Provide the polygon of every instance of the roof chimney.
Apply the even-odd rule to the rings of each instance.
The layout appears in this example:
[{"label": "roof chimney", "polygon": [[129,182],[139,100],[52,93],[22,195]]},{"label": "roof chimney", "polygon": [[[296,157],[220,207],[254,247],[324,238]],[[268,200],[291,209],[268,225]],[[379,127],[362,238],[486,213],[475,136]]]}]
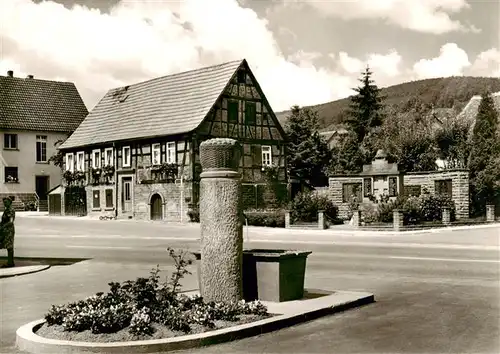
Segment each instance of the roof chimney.
[{"label": "roof chimney", "polygon": [[14,74],[13,70],[9,70],[8,72],[7,70],[7,74],[9,77],[13,77],[13,72]]},{"label": "roof chimney", "polygon": [[32,75],[27,75],[28,80],[29,79],[33,79],[35,77]]}]

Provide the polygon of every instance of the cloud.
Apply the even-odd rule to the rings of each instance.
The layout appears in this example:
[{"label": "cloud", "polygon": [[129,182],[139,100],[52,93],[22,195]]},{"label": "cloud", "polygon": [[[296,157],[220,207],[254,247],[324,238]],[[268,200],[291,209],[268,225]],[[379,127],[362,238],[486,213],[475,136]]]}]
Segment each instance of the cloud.
[{"label": "cloud", "polygon": [[413,65],[413,70],[418,79],[432,78],[437,77],[445,77],[462,75],[464,70],[472,64],[469,61],[468,54],[455,43],[447,43],[441,47],[439,56],[431,59],[421,59]]},{"label": "cloud", "polygon": [[242,7],[234,0],[188,0],[181,2],[120,2],[107,13],[81,6],[75,6],[69,9],[51,1],[47,1],[36,4],[29,0],[10,0],[3,3],[0,15],[0,41],[4,42],[1,68],[14,68],[17,73],[29,73],[47,79],[63,78],[76,84],[89,108],[93,107],[108,89],[182,71],[242,58],[248,60],[273,108],[277,111],[289,108],[293,104],[305,105],[318,103],[343,97],[349,92],[353,79],[313,65],[314,55],[300,52],[289,60],[283,56],[265,19],[259,18],[253,10]]},{"label": "cloud", "polygon": [[470,68],[470,74],[477,76],[487,76],[500,77],[500,50],[497,48],[492,48],[480,53],[476,58]]},{"label": "cloud", "polygon": [[308,52],[301,50],[300,50],[288,56],[288,60],[291,62],[295,63],[301,67],[309,67],[314,66],[314,61],[322,57],[323,56],[321,53],[317,52]]},{"label": "cloud", "polygon": [[453,31],[468,31],[477,33],[481,30],[470,24],[465,25],[451,18],[450,14],[457,13],[470,7],[466,0],[355,0],[333,1],[301,0],[282,0],[278,6],[293,6],[298,9],[301,6],[311,6],[324,16],[330,16],[347,20],[370,19],[383,19],[389,23],[409,30],[426,33],[441,34]]},{"label": "cloud", "polygon": [[402,58],[396,50],[392,50],[387,54],[371,53],[366,56],[366,60],[362,60],[354,57],[350,57],[348,53],[344,52],[339,52],[339,66],[345,71],[350,74],[360,74],[368,64],[376,73],[376,75],[380,75],[390,77],[394,77],[400,74],[400,66],[402,62]]}]

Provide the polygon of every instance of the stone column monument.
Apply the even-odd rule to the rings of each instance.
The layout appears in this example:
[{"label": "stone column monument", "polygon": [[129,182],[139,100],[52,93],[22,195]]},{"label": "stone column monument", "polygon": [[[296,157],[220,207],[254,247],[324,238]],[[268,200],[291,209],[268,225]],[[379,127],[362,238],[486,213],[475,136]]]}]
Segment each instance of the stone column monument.
[{"label": "stone column monument", "polygon": [[243,229],[240,189],[241,185],[238,169],[241,152],[241,146],[235,139],[217,138],[201,142],[200,147],[200,158],[202,169],[200,184],[200,197],[201,255],[200,274],[201,272],[200,292],[205,301],[235,302],[243,299],[242,273]]}]

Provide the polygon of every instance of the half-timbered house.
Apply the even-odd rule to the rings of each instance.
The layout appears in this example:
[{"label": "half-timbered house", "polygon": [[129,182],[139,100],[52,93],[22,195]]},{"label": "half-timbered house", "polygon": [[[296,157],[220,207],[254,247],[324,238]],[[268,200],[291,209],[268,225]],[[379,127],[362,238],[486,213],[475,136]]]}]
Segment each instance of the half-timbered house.
[{"label": "half-timbered house", "polygon": [[186,221],[187,208],[198,204],[201,167],[199,159],[199,144],[204,140],[216,137],[228,137],[236,139],[241,143],[243,152],[240,163],[244,204],[246,208],[262,207],[265,202],[265,188],[258,188],[265,184],[265,166],[273,166],[278,182],[287,183],[285,147],[285,134],[246,60],[240,60],[158,78],[128,86],[112,89],[107,93],[60,148],[65,155],[65,185],[79,184],[85,187],[88,214],[108,214],[126,218],[157,219],[176,221]]}]

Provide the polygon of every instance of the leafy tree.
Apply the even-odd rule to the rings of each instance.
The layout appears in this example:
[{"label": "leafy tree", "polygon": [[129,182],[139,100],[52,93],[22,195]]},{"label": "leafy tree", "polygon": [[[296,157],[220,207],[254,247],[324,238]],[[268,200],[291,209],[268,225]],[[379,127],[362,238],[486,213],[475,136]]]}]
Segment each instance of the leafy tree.
[{"label": "leafy tree", "polygon": [[497,133],[498,117],[498,113],[495,107],[490,92],[483,95],[479,106],[473,131],[471,152],[469,159],[469,163],[471,190],[471,194],[473,202],[473,211],[476,213],[484,211],[486,203],[494,202],[500,193],[498,183],[498,167],[494,165],[500,160],[500,144]]},{"label": "leafy tree", "polygon": [[356,173],[361,171],[364,160],[364,155],[360,148],[356,135],[352,132],[344,137],[339,141],[339,144],[334,146],[331,151],[331,160],[327,170],[329,174],[337,174]]},{"label": "leafy tree", "polygon": [[410,112],[397,114],[398,113],[390,114],[385,121],[378,136],[379,140],[378,146],[384,149],[388,155],[389,160],[398,163],[400,169],[408,172],[417,171],[424,171],[435,170],[437,167],[435,162],[438,155],[436,151],[434,142],[431,132],[431,125],[427,117],[416,110]]},{"label": "leafy tree", "polygon": [[[64,155],[62,151],[61,150],[57,150],[57,152],[52,155],[49,159],[48,162],[58,167],[62,170],[63,168],[64,159]],[[59,139],[53,144],[56,148],[62,144],[67,139]]]},{"label": "leafy tree", "polygon": [[383,113],[382,115],[383,106],[382,102],[385,97],[381,96],[380,90],[371,78],[372,73],[367,65],[367,67],[359,80],[362,84],[362,85],[353,89],[358,94],[350,97],[350,102],[348,112],[347,123],[350,127],[352,131],[356,134],[358,143],[362,142],[364,138],[371,128],[381,126],[383,121]]},{"label": "leafy tree", "polygon": [[454,119],[445,122],[440,129],[436,132],[435,137],[436,144],[438,148],[440,158],[446,161],[446,168],[466,168],[467,166],[469,154],[469,146],[468,137],[470,129],[470,124],[460,122]]},{"label": "leafy tree", "polygon": [[286,127],[288,139],[287,145],[288,155],[288,163],[290,175],[298,177],[305,180],[314,185],[324,184],[326,179],[324,172],[325,167],[328,166],[330,159],[330,152],[327,143],[323,140],[319,134],[318,116],[316,111],[314,111],[309,108],[301,108],[298,106],[293,106]]}]

